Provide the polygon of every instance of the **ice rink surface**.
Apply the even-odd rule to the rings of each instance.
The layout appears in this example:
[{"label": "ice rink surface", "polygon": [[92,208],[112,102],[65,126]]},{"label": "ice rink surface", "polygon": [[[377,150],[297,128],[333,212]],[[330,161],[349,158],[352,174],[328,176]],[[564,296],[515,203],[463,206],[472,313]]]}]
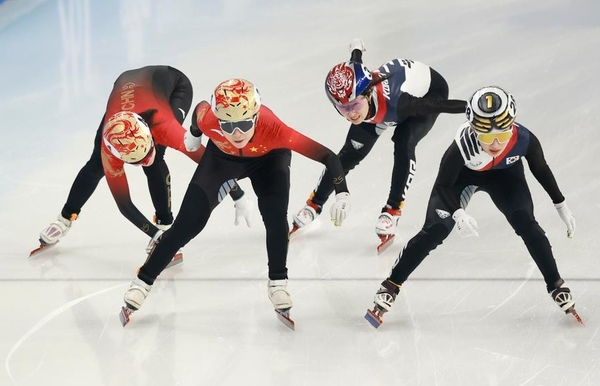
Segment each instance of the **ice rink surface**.
[{"label": "ice rink surface", "polygon": [[[600,292],[598,252],[600,221],[599,113],[600,3],[596,0],[403,1],[309,0],[201,0],[7,0],[0,3],[0,241],[2,247],[0,277],[0,385],[158,385],[474,385],[600,385]],[[480,238],[462,240],[455,232],[425,260],[405,284],[391,312],[377,331],[362,317],[405,242],[420,229],[439,161],[465,116],[443,114],[417,149],[418,168],[398,230],[398,241],[381,256],[376,256],[374,224],[388,193],[393,151],[390,132],[384,133],[370,155],[348,177],[353,210],[344,226],[336,229],[325,216],[290,242],[288,264],[296,332],[277,321],[266,293],[267,272],[264,228],[256,210],[251,228],[233,226],[234,210],[230,198],[217,208],[204,231],[184,248],[184,263],[161,274],[143,308],[124,329],[117,319],[123,294],[145,257],[146,237],[121,216],[103,180],[67,236],[49,253],[28,260],[40,231],[59,214],[75,176],[91,154],[94,135],[114,80],[124,70],[152,64],[169,64],[185,72],[194,83],[194,104],[209,97],[215,85],[226,78],[245,77],[258,85],[264,102],[289,124],[338,152],[349,126],[328,103],[322,88],[327,70],[350,57],[346,46],[356,36],[366,41],[365,63],[371,70],[393,58],[408,58],[429,64],[448,80],[451,98],[467,99],[478,87],[495,84],[513,93],[519,106],[517,119],[539,137],[548,161],[578,223],[572,241],[547,195],[526,169],[539,221],[550,239],[562,275],[571,289],[585,327],[561,312],[548,296],[541,276],[523,244],[483,192],[475,196],[467,210],[479,223]],[[323,166],[296,154],[292,161],[290,215],[302,207]],[[171,149],[166,156],[172,175],[174,208],[176,212],[196,165]],[[143,173],[132,167],[127,169],[134,202],[149,217],[154,214]],[[248,180],[239,183],[252,195]]]}]

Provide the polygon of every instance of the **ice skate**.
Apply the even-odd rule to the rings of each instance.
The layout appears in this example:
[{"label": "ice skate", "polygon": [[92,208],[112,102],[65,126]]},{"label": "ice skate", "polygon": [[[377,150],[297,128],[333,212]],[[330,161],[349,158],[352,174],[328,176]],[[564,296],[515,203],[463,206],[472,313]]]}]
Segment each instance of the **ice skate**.
[{"label": "ice skate", "polygon": [[391,234],[393,235],[378,235],[380,239],[380,243],[377,246],[377,253],[380,254],[390,247],[393,243],[395,238],[395,235]]},{"label": "ice skate", "polygon": [[[48,227],[41,231],[39,238],[40,246],[30,252],[29,257],[35,256],[50,249],[56,245],[62,237],[66,235],[70,229],[72,221],[61,216],[63,215],[58,215],[57,220],[52,222]],[[75,220],[77,216],[76,214],[73,214],[73,220]]]},{"label": "ice skate", "polygon": [[57,245],[59,241],[56,241],[56,242],[52,244],[48,244],[43,241],[40,238],[40,246],[30,252],[29,257],[30,258],[38,255],[51,249]]},{"label": "ice skate", "polygon": [[136,277],[132,282],[128,290],[125,292],[124,297],[125,306],[121,307],[120,318],[121,322],[124,327],[130,320],[130,316],[142,306],[152,287],[153,286],[147,284],[138,278]]},{"label": "ice skate", "polygon": [[373,327],[378,328],[383,322],[382,318],[384,313],[390,310],[401,287],[392,282],[388,279],[387,279],[381,283],[381,287],[376,293],[374,300],[374,308],[367,311],[365,318]]},{"label": "ice skate", "polygon": [[283,279],[279,280],[268,280],[268,296],[272,303],[279,319],[288,327],[293,330],[295,329],[295,322],[290,318],[289,311],[293,305],[289,292],[287,290],[287,279]]},{"label": "ice skate", "polygon": [[393,209],[385,206],[377,221],[375,229],[377,234],[380,239],[380,243],[377,247],[378,255],[384,251],[393,244],[395,237],[395,232],[401,213],[401,209]]},{"label": "ice skate", "polygon": [[72,224],[72,221],[63,217],[59,215],[56,221],[53,222],[46,228],[40,233],[40,241],[47,244],[53,244],[57,242],[68,233]]},{"label": "ice skate", "polygon": [[299,229],[308,225],[314,221],[321,212],[321,207],[313,202],[312,199],[308,199],[305,206],[296,214],[293,217],[293,227],[289,234],[291,235]]},{"label": "ice skate", "polygon": [[568,313],[572,314],[579,323],[584,324],[582,319],[574,308],[575,304],[570,291],[569,287],[562,287],[564,280],[560,279],[556,284],[557,288],[553,290],[550,294],[552,298],[555,302],[561,309],[563,311],[568,314]]}]

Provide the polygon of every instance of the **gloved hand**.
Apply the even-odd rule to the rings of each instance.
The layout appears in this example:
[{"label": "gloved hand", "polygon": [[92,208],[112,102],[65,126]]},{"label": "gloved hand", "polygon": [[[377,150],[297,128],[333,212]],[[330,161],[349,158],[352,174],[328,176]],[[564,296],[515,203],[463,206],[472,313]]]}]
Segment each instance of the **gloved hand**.
[{"label": "gloved hand", "polygon": [[456,224],[456,227],[460,235],[464,238],[473,237],[473,236],[478,237],[478,233],[476,230],[477,224],[474,218],[469,215],[462,208],[457,210],[456,210],[452,216]]},{"label": "gloved hand", "polygon": [[159,229],[152,238],[149,242],[146,248],[146,253],[149,254],[150,254],[160,238],[164,232],[164,230],[160,229]]},{"label": "gloved hand", "polygon": [[570,210],[567,205],[566,200],[558,204],[554,204],[555,207],[564,223],[566,224],[567,228],[567,236],[569,239],[573,237],[576,226],[575,218]]},{"label": "gloved hand", "polygon": [[240,223],[240,219],[244,219],[248,227],[251,227],[251,215],[254,209],[253,201],[244,194],[244,195],[234,202],[235,212],[235,221],[234,223],[237,227]]},{"label": "gloved hand", "polygon": [[190,152],[194,152],[199,149],[202,145],[202,137],[196,137],[188,131],[187,131],[184,136],[184,143],[186,150]]},{"label": "gloved hand", "polygon": [[335,226],[341,226],[347,215],[350,210],[350,194],[347,192],[342,192],[335,195],[336,201],[332,206],[330,212],[332,222],[333,221]]},{"label": "gloved hand", "polygon": [[351,54],[353,50],[356,49],[360,50],[361,52],[365,52],[366,50],[364,43],[361,39],[358,38],[354,38],[351,42],[349,46],[349,51]]}]

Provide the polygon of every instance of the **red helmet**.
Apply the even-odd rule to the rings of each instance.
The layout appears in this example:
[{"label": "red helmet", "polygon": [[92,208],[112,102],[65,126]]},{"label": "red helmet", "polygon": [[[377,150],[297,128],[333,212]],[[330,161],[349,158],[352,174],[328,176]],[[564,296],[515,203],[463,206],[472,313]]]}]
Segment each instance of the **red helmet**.
[{"label": "red helmet", "polygon": [[325,82],[325,90],[330,102],[336,105],[347,104],[359,96],[364,94],[368,90],[372,80],[371,72],[361,63],[352,61],[337,64],[328,72]]}]

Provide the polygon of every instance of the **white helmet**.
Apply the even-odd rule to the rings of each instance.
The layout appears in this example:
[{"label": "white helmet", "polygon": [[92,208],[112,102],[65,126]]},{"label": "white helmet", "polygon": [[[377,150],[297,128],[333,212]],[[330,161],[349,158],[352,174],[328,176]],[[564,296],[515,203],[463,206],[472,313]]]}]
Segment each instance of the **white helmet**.
[{"label": "white helmet", "polygon": [[261,103],[259,92],[252,83],[244,79],[236,78],[221,82],[215,89],[211,98],[211,107],[214,114],[219,120],[229,122],[237,122],[252,119],[260,109]]},{"label": "white helmet", "polygon": [[142,161],[145,156],[149,154],[154,145],[148,124],[138,114],[127,111],[121,111],[111,116],[104,125],[103,130],[103,139],[104,143],[113,155],[126,163],[136,163]]},{"label": "white helmet", "polygon": [[494,129],[499,130],[507,130],[511,128],[516,116],[516,105],[513,96],[500,88],[495,86],[489,86],[480,89],[474,93],[468,102],[466,110],[466,116],[473,130],[480,132],[489,132]]}]

